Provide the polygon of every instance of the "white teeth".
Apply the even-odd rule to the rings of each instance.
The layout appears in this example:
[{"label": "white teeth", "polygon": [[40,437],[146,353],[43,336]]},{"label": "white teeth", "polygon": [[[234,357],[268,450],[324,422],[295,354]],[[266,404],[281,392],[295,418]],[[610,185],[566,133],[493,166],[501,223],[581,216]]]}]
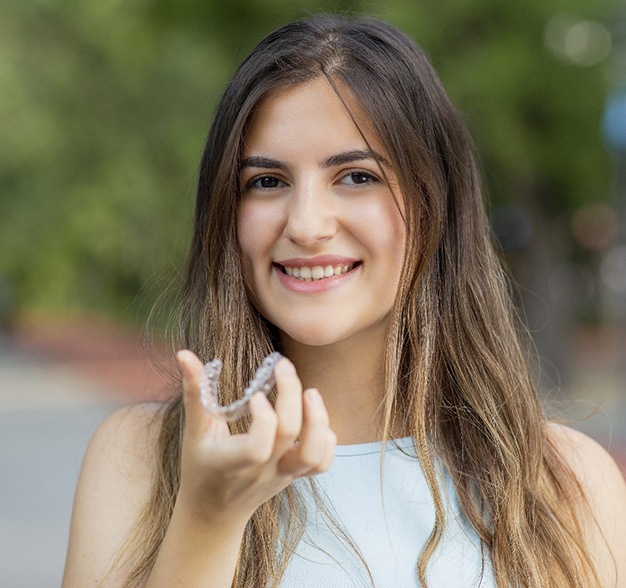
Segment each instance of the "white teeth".
[{"label": "white teeth", "polygon": [[283,266],[286,274],[304,281],[315,281],[347,273],[353,266],[352,264],[334,266],[330,265],[324,266],[315,266],[293,267]]},{"label": "white teeth", "polygon": [[320,266],[315,266],[311,268],[311,276],[314,280],[318,280],[324,277],[324,270],[325,269]]}]

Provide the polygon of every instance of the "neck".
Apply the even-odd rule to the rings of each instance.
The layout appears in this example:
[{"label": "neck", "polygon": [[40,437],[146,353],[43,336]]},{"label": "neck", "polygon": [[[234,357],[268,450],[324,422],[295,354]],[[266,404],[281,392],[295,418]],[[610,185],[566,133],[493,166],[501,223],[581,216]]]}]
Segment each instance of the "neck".
[{"label": "neck", "polygon": [[358,341],[350,340],[323,346],[309,346],[301,344],[285,335],[282,341],[284,352],[294,364],[305,389],[315,387],[321,392],[330,417],[330,422],[340,445],[360,443],[380,440],[382,436],[384,383],[384,327],[374,336],[360,337]]}]

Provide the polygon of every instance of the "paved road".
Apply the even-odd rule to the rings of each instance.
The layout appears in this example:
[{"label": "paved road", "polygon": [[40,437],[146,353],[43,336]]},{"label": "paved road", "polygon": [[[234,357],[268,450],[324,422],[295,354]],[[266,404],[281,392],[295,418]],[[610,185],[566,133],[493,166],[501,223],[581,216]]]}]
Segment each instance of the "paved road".
[{"label": "paved road", "polygon": [[58,588],[61,584],[74,488],[87,442],[97,426],[116,406],[114,402],[106,399],[117,397],[113,392],[92,380],[81,377],[68,368],[19,351],[7,339],[0,339],[0,587],[5,588]]}]

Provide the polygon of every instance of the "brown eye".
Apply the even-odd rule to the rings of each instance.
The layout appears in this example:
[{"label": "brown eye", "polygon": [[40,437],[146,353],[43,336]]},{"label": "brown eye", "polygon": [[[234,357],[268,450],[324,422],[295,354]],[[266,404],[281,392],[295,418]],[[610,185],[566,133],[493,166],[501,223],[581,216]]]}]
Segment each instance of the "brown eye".
[{"label": "brown eye", "polygon": [[270,190],[285,186],[284,182],[273,176],[261,176],[251,180],[247,185],[247,189]]},{"label": "brown eye", "polygon": [[341,183],[345,185],[363,185],[373,183],[379,181],[376,177],[371,174],[365,172],[359,171],[355,171],[349,173],[341,179]]}]

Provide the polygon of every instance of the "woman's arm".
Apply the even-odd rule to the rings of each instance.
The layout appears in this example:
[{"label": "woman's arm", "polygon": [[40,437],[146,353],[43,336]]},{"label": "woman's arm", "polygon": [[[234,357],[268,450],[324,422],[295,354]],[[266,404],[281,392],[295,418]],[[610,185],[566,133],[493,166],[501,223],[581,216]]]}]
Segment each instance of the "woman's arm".
[{"label": "woman's arm", "polygon": [[[182,586],[190,588],[197,586],[230,587],[235,570],[241,541],[246,524],[257,508],[300,476],[315,474],[328,468],[334,456],[335,437],[329,427],[328,415],[317,390],[308,390],[304,392],[292,364],[284,359],[274,368],[278,393],[274,409],[263,394],[255,395],[250,404],[252,423],[246,435],[230,435],[226,424],[207,415],[199,404],[197,383],[202,370],[201,362],[191,352],[181,352],[179,359],[183,373],[186,420],[181,459],[181,483],[172,517],[154,567],[145,584],[146,588]],[[131,411],[113,415],[95,436],[87,455],[77,494],[64,587],[96,585],[139,513],[149,494],[152,467],[149,446],[155,443],[158,429]]]},{"label": "woman's arm", "polygon": [[557,446],[561,454],[576,475],[586,495],[592,515],[585,525],[591,553],[603,586],[607,588],[626,588],[626,484],[623,476],[611,456],[595,441],[583,434],[570,428],[558,425],[550,425],[549,432],[551,439]]},{"label": "woman's arm", "polygon": [[[63,588],[71,588],[98,585],[114,557],[137,520],[140,512],[150,496],[153,465],[153,446],[157,443],[158,425],[154,418],[157,408],[157,404],[146,404],[119,410],[104,421],[92,438],[86,452],[75,495],[68,552],[63,583]],[[120,585],[119,577],[111,576],[111,586]]]}]

